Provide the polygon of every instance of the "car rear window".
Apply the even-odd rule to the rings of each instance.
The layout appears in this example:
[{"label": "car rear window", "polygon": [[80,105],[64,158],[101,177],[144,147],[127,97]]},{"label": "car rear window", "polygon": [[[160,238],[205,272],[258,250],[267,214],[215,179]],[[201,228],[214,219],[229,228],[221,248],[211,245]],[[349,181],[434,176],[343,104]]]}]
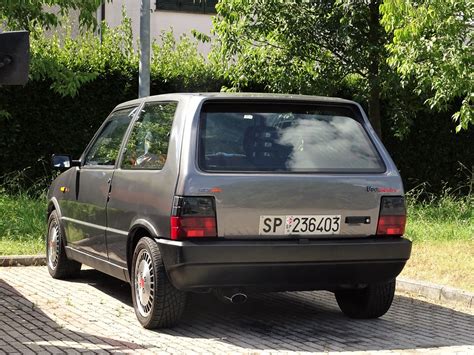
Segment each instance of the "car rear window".
[{"label": "car rear window", "polygon": [[199,167],[205,171],[230,172],[385,172],[385,167],[378,153],[360,121],[361,119],[356,110],[349,107],[328,105],[265,103],[208,103],[204,105],[200,119],[199,142]]}]

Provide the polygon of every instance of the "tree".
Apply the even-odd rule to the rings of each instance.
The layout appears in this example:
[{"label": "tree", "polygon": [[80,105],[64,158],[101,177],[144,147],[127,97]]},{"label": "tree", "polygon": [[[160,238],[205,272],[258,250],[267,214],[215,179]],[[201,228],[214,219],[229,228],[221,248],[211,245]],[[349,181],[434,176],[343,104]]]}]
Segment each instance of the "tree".
[{"label": "tree", "polygon": [[353,1],[349,0],[321,0],[315,1],[293,0],[221,0],[217,6],[218,13],[214,20],[214,30],[217,35],[218,46],[214,49],[213,58],[225,66],[224,72],[234,89],[244,89],[249,82],[265,82],[265,90],[304,93],[318,91],[325,94],[333,92],[337,86],[347,83],[358,90],[357,94],[367,100],[369,109],[369,117],[375,130],[381,136],[381,95],[392,86],[393,73],[385,63],[387,35],[380,23],[379,7],[382,0]]},{"label": "tree", "polygon": [[452,116],[458,123],[456,130],[467,129],[470,123],[474,124],[474,95],[473,91],[474,81],[473,25],[474,5],[472,0],[386,0],[381,9],[383,16],[382,22],[386,30],[393,35],[393,41],[387,46],[390,54],[388,63],[396,69],[403,79],[416,81],[416,93],[426,92],[428,96],[427,102],[431,108],[444,108],[457,99],[462,99],[461,108]]},{"label": "tree", "polygon": [[72,10],[79,10],[79,26],[84,27],[97,26],[97,21],[95,15],[98,8],[103,2],[103,0],[2,0],[0,3],[0,18],[9,30],[19,30],[23,29],[30,30],[37,26],[48,29],[56,26],[61,25],[62,19]]}]

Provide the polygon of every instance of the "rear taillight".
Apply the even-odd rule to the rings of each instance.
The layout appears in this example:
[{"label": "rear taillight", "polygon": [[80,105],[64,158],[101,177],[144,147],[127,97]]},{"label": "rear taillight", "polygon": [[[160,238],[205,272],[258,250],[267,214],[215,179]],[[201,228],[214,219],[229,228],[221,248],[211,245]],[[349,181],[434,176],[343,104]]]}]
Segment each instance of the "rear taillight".
[{"label": "rear taillight", "polygon": [[170,235],[172,240],[177,240],[189,238],[210,237],[217,237],[216,217],[215,208],[215,202],[213,197],[189,197],[175,196],[173,203],[173,207],[171,219],[170,221],[171,227]]},{"label": "rear taillight", "polygon": [[378,221],[377,231],[377,235],[385,235],[400,236],[404,234],[406,221],[406,212],[404,198],[399,196],[384,196],[381,200],[381,204],[380,213]]}]

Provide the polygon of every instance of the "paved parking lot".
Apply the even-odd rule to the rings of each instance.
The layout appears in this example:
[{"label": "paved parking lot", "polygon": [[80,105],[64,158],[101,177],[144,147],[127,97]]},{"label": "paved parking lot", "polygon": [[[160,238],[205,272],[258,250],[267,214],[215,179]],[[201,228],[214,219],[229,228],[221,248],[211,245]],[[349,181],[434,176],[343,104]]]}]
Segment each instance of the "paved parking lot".
[{"label": "paved parking lot", "polygon": [[124,283],[93,270],[82,270],[80,278],[70,281],[59,281],[51,279],[45,267],[17,267],[13,268],[0,268],[0,353],[59,353],[98,352],[102,353],[151,352],[239,353],[308,352],[346,352],[350,351],[428,353],[474,353],[474,316],[471,311],[462,312],[398,295],[389,313],[377,320],[351,320],[344,317],[339,310],[332,294],[325,292],[307,292],[254,295],[246,304],[238,306],[221,304],[210,295],[193,295],[182,323],[177,327],[169,330],[151,331],[141,328],[136,319],[131,304],[130,287]]}]

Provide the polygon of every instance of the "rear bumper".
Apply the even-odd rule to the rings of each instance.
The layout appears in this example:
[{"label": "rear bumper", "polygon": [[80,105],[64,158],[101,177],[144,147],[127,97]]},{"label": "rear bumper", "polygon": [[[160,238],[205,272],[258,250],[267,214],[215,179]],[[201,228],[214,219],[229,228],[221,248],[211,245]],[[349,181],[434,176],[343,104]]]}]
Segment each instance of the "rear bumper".
[{"label": "rear bumper", "polygon": [[235,241],[228,240],[218,241],[174,241],[163,239],[157,239],[170,280],[176,288],[187,291],[217,288],[237,287],[247,289],[276,290],[300,290],[335,289],[385,281],[395,278],[402,270],[411,253],[411,242],[405,238],[372,237],[357,239],[331,240]]}]

